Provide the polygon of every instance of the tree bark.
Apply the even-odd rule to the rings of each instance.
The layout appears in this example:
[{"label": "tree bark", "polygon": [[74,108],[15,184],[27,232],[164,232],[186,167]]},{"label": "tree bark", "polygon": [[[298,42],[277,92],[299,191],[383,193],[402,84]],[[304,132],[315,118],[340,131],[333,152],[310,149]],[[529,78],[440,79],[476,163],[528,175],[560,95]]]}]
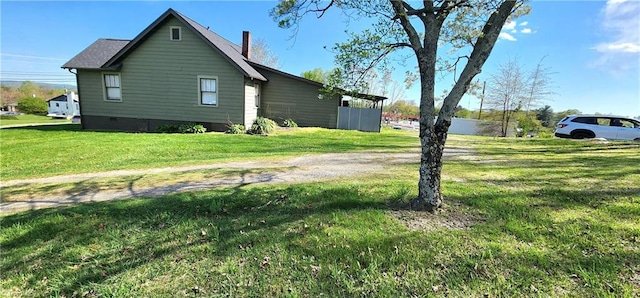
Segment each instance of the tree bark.
[{"label": "tree bark", "polygon": [[[421,18],[425,26],[425,32],[423,49],[415,49],[419,67],[421,82],[420,122],[420,137],[422,148],[421,153],[420,176],[418,183],[418,196],[410,202],[412,209],[434,212],[441,208],[443,200],[441,189],[442,158],[448,131],[455,109],[463,95],[467,91],[472,80],[481,70],[496,42],[500,31],[515,5],[517,1],[509,0],[502,3],[497,10],[490,17],[482,30],[483,36],[478,39],[466,65],[452,90],[444,100],[436,122],[434,103],[435,93],[435,69],[437,54],[437,47],[442,23],[437,14],[425,14]],[[411,38],[412,32],[406,30],[408,26],[402,24]],[[429,0],[424,3],[431,3]]]}]

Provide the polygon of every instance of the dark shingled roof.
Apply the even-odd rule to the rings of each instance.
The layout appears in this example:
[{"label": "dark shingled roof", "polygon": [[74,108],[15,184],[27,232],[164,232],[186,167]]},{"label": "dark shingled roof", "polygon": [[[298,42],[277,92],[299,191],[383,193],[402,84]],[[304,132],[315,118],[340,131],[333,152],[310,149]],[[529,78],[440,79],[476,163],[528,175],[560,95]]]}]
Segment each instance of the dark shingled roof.
[{"label": "dark shingled roof", "polygon": [[[57,96],[53,98],[46,100],[47,102],[52,101],[67,101],[67,96],[64,94]],[[73,101],[78,102],[78,100],[77,99],[73,99]]]},{"label": "dark shingled roof", "polygon": [[110,59],[130,42],[129,40],[115,39],[108,39],[100,38],[84,50],[63,65],[62,68],[89,69],[99,69]]},{"label": "dark shingled roof", "polygon": [[119,62],[142,43],[145,39],[170,17],[174,17],[183,23],[186,27],[199,36],[210,46],[224,57],[233,65],[246,76],[252,78],[264,81],[268,80],[255,69],[247,63],[246,59],[241,53],[240,47],[225,39],[194,21],[179,13],[172,9],[169,9],[144,30],[130,42],[124,46],[101,64],[102,68],[118,68]]},{"label": "dark shingled roof", "polygon": [[175,12],[177,16],[182,18],[206,40],[210,43],[210,45],[216,48],[223,53],[229,59],[242,70],[242,72],[249,77],[258,79],[264,81],[268,80],[248,63],[246,58],[242,55],[240,46],[236,45],[185,16],[177,12]]}]

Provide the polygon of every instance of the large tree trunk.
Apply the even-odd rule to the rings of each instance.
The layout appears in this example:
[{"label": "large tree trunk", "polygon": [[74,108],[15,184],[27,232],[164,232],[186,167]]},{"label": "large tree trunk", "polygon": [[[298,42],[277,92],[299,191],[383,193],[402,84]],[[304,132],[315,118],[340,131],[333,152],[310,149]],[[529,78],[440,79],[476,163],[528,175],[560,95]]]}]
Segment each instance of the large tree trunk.
[{"label": "large tree trunk", "polygon": [[443,155],[447,134],[448,127],[442,127],[434,125],[421,136],[421,141],[422,149],[421,151],[420,176],[418,184],[418,197],[411,202],[411,208],[415,210],[425,210],[433,213],[441,207],[443,200],[441,190],[441,177],[443,162]]},{"label": "large tree trunk", "polygon": [[[481,70],[496,42],[501,29],[516,3],[514,0],[510,0],[502,3],[496,12],[492,14],[482,30],[483,34],[477,41],[467,63],[451,91],[444,100],[436,121],[435,118],[435,77],[438,41],[442,24],[446,14],[442,16],[435,13],[425,13],[420,18],[425,26],[425,32],[421,46],[417,34],[406,18],[402,18],[403,10],[398,1],[390,1],[395,10],[399,14],[401,22],[408,36],[417,57],[421,83],[420,118],[420,137],[422,148],[421,153],[420,176],[418,183],[418,196],[410,203],[413,210],[437,211],[442,205],[443,199],[441,191],[441,177],[443,161],[443,153],[449,127],[457,105],[464,94],[468,89],[472,80]],[[433,1],[425,1],[425,9],[429,10],[433,9]]]}]

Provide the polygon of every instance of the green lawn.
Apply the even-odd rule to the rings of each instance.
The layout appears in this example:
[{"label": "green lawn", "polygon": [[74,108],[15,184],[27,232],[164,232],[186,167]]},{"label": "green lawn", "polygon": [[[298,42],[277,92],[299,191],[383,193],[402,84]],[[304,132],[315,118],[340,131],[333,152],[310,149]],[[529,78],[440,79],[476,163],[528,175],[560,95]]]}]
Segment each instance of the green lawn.
[{"label": "green lawn", "polygon": [[[174,297],[179,296],[247,296],[258,297],[291,296],[316,297],[323,294],[329,297],[377,296],[528,297],[566,296],[585,297],[632,297],[640,294],[640,150],[638,143],[601,144],[568,140],[508,140],[472,137],[463,142],[478,149],[480,155],[446,161],[443,188],[447,203],[443,212],[434,215],[401,209],[415,193],[418,164],[401,166],[370,176],[330,182],[289,185],[248,186],[178,194],[159,198],[88,204],[66,208],[32,211],[3,217],[0,233],[0,296]],[[359,133],[335,131],[311,132],[307,143],[319,132],[337,149],[355,148]],[[143,143],[162,137],[194,140],[193,136],[105,134],[103,139],[141,137]],[[408,148],[410,142],[389,132],[387,142],[379,138],[377,146]],[[249,139],[258,142],[304,138],[298,134]],[[308,144],[314,153],[323,149]],[[205,136],[211,141],[224,136]]]},{"label": "green lawn", "polygon": [[11,120],[0,119],[0,127],[10,126],[15,125],[37,124],[50,123],[58,123],[62,124],[67,123],[71,123],[71,120],[61,119],[52,119],[51,117],[35,115],[29,115],[23,114],[25,115],[18,115],[14,117],[18,118],[16,120],[10,119]]},{"label": "green lawn", "polygon": [[124,169],[136,169],[208,163],[235,160],[247,160],[282,157],[314,153],[366,151],[399,151],[415,148],[419,141],[415,133],[386,129],[381,133],[370,133],[312,128],[281,130],[270,136],[240,135],[229,135],[220,133],[192,134],[171,134],[82,131],[80,126],[76,124],[4,129],[0,132],[2,139],[0,147],[3,180]]}]

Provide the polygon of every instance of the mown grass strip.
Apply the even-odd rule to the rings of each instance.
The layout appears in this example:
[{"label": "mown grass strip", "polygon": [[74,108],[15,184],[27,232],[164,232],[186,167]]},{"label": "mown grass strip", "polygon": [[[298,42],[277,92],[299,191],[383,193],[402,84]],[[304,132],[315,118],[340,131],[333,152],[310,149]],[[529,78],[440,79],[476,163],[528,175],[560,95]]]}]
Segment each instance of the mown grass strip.
[{"label": "mown grass strip", "polygon": [[139,169],[220,162],[224,161],[265,159],[318,153],[367,151],[392,152],[414,149],[420,144],[414,133],[386,129],[381,133],[366,133],[362,132],[309,128],[280,130],[276,133],[269,136],[241,135],[228,135],[220,133],[192,134],[167,134],[82,131],[78,124],[3,129],[0,146],[3,180],[126,169]]},{"label": "mown grass strip", "polygon": [[[637,147],[616,143],[594,145],[569,141],[530,141],[471,138],[482,154],[473,159],[459,158],[447,161],[444,168],[443,188],[447,204],[442,213],[434,215],[395,209],[415,195],[418,164],[404,165],[370,176],[328,182],[293,185],[247,186],[177,194],[165,197],[79,205],[74,207],[26,212],[2,218],[0,284],[3,296],[218,296],[375,296],[379,297],[434,296],[555,296],[632,297],[640,294],[640,175],[636,166]],[[450,228],[441,222],[472,218],[463,228]],[[410,225],[408,221],[419,221],[437,227],[430,229]]]}]

